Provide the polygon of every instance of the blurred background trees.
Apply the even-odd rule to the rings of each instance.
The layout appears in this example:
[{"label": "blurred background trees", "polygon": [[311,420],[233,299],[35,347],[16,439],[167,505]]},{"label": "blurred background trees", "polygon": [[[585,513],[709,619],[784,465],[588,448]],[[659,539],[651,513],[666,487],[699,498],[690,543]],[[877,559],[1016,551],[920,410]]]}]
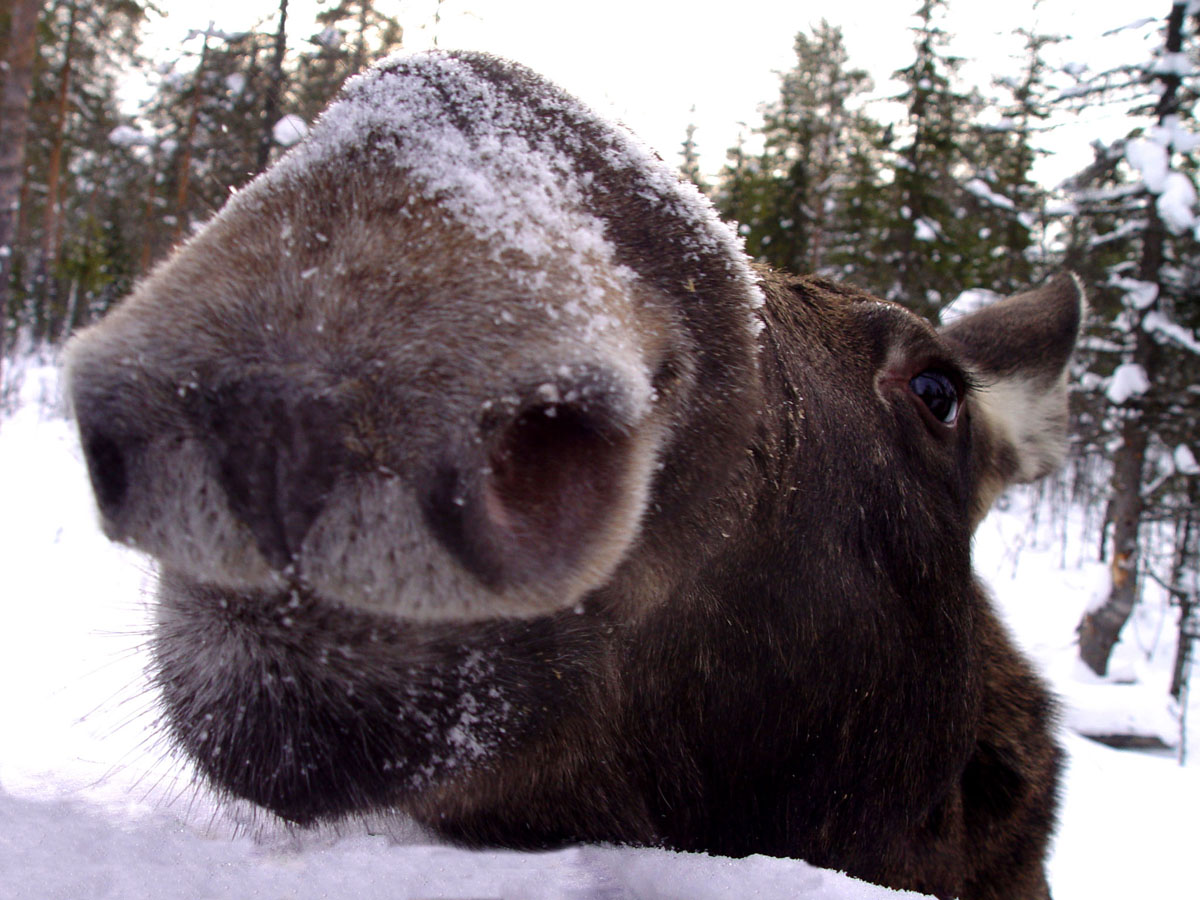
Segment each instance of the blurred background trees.
[{"label": "blurred background trees", "polygon": [[[288,0],[281,0],[274,15],[250,30],[231,34],[214,27],[188,33],[172,59],[146,60],[140,50],[140,28],[155,8],[150,0],[15,0],[0,13],[0,58],[4,58],[0,143],[0,293],[4,346],[11,346],[20,332],[33,341],[58,341],[105,311],[157,260],[207,218],[303,131],[351,73],[402,45],[402,27],[394,17],[375,10],[370,0],[343,0],[325,5],[311,22],[288,19]],[[133,100],[122,93],[129,83],[140,79],[147,88]]]},{"label": "blurred background trees", "polygon": [[1080,621],[1080,658],[1098,675],[1106,675],[1110,656],[1148,578],[1156,582],[1180,604],[1178,679],[1182,677],[1196,623],[1193,615],[1197,586],[1196,517],[1200,471],[1196,458],[1200,405],[1200,253],[1194,181],[1200,145],[1195,118],[1197,91],[1197,20],[1185,3],[1174,3],[1161,23],[1161,40],[1152,58],[1079,78],[1062,102],[1076,108],[1088,104],[1117,104],[1127,113],[1130,130],[1121,140],[1095,144],[1095,162],[1067,185],[1073,205],[1064,257],[1093,283],[1094,335],[1082,452],[1112,461],[1098,470],[1106,478],[1094,491],[1106,504],[1100,552],[1110,561],[1111,585]]}]

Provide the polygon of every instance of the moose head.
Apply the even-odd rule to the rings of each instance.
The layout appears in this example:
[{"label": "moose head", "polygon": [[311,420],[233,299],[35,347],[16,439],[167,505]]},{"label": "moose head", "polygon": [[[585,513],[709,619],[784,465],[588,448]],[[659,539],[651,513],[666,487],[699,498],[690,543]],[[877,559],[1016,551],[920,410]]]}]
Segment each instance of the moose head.
[{"label": "moose head", "polygon": [[155,558],[160,569],[153,671],[170,737],[218,792],[252,801],[298,824],[397,808],[464,843],[541,848],[573,841],[607,841],[722,853],[792,855],[886,884],[972,898],[1046,897],[1042,861],[1055,813],[1056,760],[1048,695],[1010,642],[970,570],[970,534],[1004,486],[1047,474],[1061,459],[1067,422],[1064,371],[1080,325],[1082,292],[1067,275],[937,329],[902,308],[843,285],[755,268],[703,198],[632,137],[524,68],[480,54],[435,53],[394,58],[351,81],[304,142],[244,190],[69,350],[69,388],[105,532]]}]

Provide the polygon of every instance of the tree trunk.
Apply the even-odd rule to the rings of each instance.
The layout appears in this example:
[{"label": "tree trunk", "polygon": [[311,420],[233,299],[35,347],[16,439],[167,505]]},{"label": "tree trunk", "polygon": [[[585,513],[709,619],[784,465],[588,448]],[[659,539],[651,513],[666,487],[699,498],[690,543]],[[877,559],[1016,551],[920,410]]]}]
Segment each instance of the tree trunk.
[{"label": "tree trunk", "polygon": [[[1198,598],[1195,593],[1197,575],[1188,575],[1200,562],[1195,544],[1196,528],[1194,513],[1188,512],[1183,525],[1183,536],[1178,542],[1175,562],[1172,573],[1172,587],[1176,592],[1180,608],[1177,646],[1172,671],[1170,695],[1180,702],[1184,697],[1186,683],[1189,672],[1193,646],[1200,622],[1196,621],[1196,606]],[[1189,491],[1194,504],[1196,491]]]},{"label": "tree trunk", "polygon": [[210,35],[211,29],[205,29],[200,58],[193,76],[192,95],[179,159],[174,210],[175,220],[172,231],[172,244],[177,244],[183,236],[187,223],[187,208],[193,153],[193,144],[199,116],[199,112],[204,90],[204,81]]},{"label": "tree trunk", "polygon": [[[1129,409],[1122,427],[1122,441],[1115,458],[1112,488],[1113,544],[1110,564],[1111,584],[1109,596],[1102,606],[1085,614],[1078,627],[1081,659],[1098,675],[1106,675],[1110,655],[1137,600],[1138,589],[1137,574],[1140,522],[1143,510],[1142,486],[1148,435],[1139,409]],[[1139,329],[1138,344],[1153,340]]]},{"label": "tree trunk", "polygon": [[137,263],[136,274],[140,276],[148,271],[153,257],[152,238],[155,230],[153,226],[155,219],[155,203],[157,195],[157,182],[159,171],[159,148],[156,142],[150,148],[150,163],[148,174],[146,192],[143,208],[141,238],[141,246]]},{"label": "tree trunk", "polygon": [[[1141,518],[1144,511],[1143,483],[1145,474],[1145,454],[1154,423],[1146,420],[1147,410],[1156,407],[1155,395],[1162,355],[1156,339],[1142,327],[1145,316],[1159,308],[1157,299],[1147,309],[1135,310],[1131,327],[1134,339],[1132,361],[1143,369],[1150,385],[1143,395],[1129,398],[1124,405],[1120,445],[1115,453],[1110,505],[1113,529],[1112,555],[1110,565],[1112,576],[1109,596],[1102,606],[1085,614],[1078,627],[1081,659],[1099,676],[1106,675],[1110,655],[1137,600]],[[1147,199],[1147,225],[1138,272],[1138,280],[1162,285],[1166,231],[1152,196]]]},{"label": "tree trunk", "polygon": [[358,12],[358,33],[352,60],[351,74],[357,73],[365,66],[367,57],[366,42],[366,34],[368,23],[369,2],[365,0],[360,0]]},{"label": "tree trunk", "polygon": [[273,131],[277,120],[284,79],[283,62],[286,51],[286,28],[288,0],[280,0],[280,18],[275,40],[274,52],[269,73],[264,106],[262,127],[256,163],[256,172],[263,172],[269,163],[270,153],[274,140]]},{"label": "tree trunk", "polygon": [[77,3],[71,2],[69,9],[69,15],[62,67],[60,71],[55,100],[53,127],[53,138],[47,176],[47,194],[42,239],[42,250],[40,264],[44,277],[51,278],[57,257],[60,237],[59,211],[61,203],[61,179],[64,163],[70,88],[74,56],[77,14]]},{"label": "tree trunk", "polygon": [[38,21],[42,0],[12,0],[10,34],[5,62],[7,74],[3,81],[3,93],[0,97],[0,357],[3,356],[3,327],[8,309],[9,285],[12,269],[17,217],[24,178],[26,144],[31,96]]}]

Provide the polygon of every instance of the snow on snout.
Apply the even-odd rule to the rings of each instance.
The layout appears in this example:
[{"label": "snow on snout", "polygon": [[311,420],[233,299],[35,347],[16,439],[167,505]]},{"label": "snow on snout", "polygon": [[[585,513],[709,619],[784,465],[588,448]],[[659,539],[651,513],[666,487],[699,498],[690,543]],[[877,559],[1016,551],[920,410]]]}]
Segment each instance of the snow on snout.
[{"label": "snow on snout", "polygon": [[514,66],[514,85],[494,82],[478,68],[481,60],[434,52],[395,55],[349,81],[340,99],[323,113],[308,137],[263,178],[268,182],[287,180],[318,165],[332,165],[364,148],[388,155],[419,196],[477,238],[498,259],[515,252],[526,261],[524,271],[513,273],[535,294],[547,269],[568,267],[575,304],[566,314],[591,318],[590,330],[603,329],[605,322],[594,320],[614,290],[620,294],[639,274],[619,263],[604,220],[593,212],[593,196],[607,190],[583,160],[598,155],[610,172],[628,176],[630,189],[660,205],[675,221],[688,223],[678,240],[680,256],[716,255],[746,295],[750,312],[762,306],[763,297],[740,239],[702,195],[624,128],[606,122],[578,101]]},{"label": "snow on snout", "polygon": [[[398,56],[349,81],[343,98],[322,114],[309,139],[285,158],[270,175],[280,179],[343,156],[372,142],[391,153],[396,165],[425,198],[491,248],[498,258],[506,250],[517,250],[535,268],[567,254],[576,267],[581,283],[595,287],[595,270],[604,268],[630,278],[634,273],[613,263],[614,253],[601,220],[587,211],[585,190],[591,174],[576,171],[575,162],[539,130],[533,119],[537,112],[501,97],[495,86],[452,57],[431,53],[417,66],[396,67],[411,57]],[[584,296],[596,303],[601,297],[594,289]]]}]

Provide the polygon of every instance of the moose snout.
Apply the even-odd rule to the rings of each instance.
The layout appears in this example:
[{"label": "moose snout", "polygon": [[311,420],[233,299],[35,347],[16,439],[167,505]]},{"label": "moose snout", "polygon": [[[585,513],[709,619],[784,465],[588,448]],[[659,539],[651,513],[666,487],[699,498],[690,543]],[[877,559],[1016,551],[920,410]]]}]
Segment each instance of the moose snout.
[{"label": "moose snout", "polygon": [[638,531],[657,452],[659,430],[630,378],[603,364],[555,364],[549,373],[509,373],[498,385],[449,382],[435,396],[442,406],[431,410],[429,380],[400,366],[386,377],[337,379],[312,367],[256,367],[233,378],[170,375],[170,369],[130,368],[109,354],[81,352],[70,367],[73,404],[94,492],[108,536],[150,553],[169,569],[201,582],[247,589],[297,582],[345,603],[405,611],[443,607],[523,613],[566,604],[613,569]]}]

